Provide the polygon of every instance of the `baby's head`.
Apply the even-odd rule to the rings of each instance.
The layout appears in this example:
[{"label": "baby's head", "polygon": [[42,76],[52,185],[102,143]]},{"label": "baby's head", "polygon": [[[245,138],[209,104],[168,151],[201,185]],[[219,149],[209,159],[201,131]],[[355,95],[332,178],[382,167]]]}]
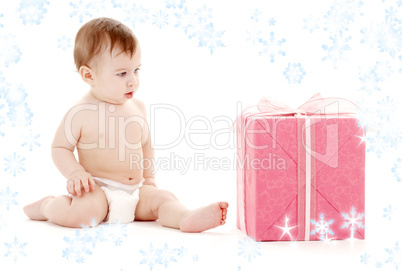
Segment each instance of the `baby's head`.
[{"label": "baby's head", "polygon": [[136,50],[138,42],[134,34],[127,26],[116,20],[109,18],[98,18],[90,21],[83,25],[76,35],[74,53],[74,59],[77,70],[80,70],[80,67],[87,66],[91,68],[95,68],[99,62],[99,58],[104,50],[110,50],[110,54],[112,54],[113,49],[118,49],[122,53],[128,54],[132,57]]}]

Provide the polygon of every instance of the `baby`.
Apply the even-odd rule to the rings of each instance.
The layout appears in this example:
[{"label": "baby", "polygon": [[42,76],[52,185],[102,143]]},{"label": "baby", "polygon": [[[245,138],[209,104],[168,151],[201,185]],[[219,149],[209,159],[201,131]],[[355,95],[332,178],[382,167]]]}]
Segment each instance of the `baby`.
[{"label": "baby", "polygon": [[[144,104],[133,97],[139,87],[139,72],[141,64],[141,49],[135,36],[129,28],[116,20],[108,18],[99,18],[86,23],[76,35],[74,54],[75,64],[83,80],[90,86],[90,90],[66,114],[56,132],[52,146],[52,158],[59,171],[66,177],[69,196],[47,197],[24,207],[24,211],[31,220],[48,220],[59,225],[69,227],[80,227],[94,222],[126,223],[136,220],[146,221],[159,220],[162,226],[179,229],[184,232],[201,232],[225,224],[228,202],[219,202],[194,210],[190,210],[183,206],[171,192],[157,188],[155,181],[153,160],[154,154],[147,122],[146,110]],[[135,161],[143,161],[140,166],[133,166],[130,162],[130,157],[135,157]],[[78,163],[73,152],[77,147]]]}]

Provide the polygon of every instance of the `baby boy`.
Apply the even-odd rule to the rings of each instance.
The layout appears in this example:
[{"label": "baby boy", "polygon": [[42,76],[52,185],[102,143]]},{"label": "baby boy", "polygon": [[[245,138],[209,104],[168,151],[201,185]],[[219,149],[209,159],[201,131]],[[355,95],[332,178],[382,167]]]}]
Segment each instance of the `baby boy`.
[{"label": "baby boy", "polygon": [[[24,211],[31,220],[48,220],[59,225],[69,227],[79,227],[96,222],[126,223],[136,220],[148,221],[157,220],[164,226],[179,229],[184,232],[200,232],[225,224],[228,202],[218,202],[191,211],[183,206],[171,192],[157,188],[154,175],[153,159],[154,155],[147,120],[145,105],[134,96],[139,87],[139,72],[141,64],[141,49],[135,36],[129,28],[116,20],[108,18],[99,18],[86,23],[76,35],[74,54],[75,64],[83,80],[90,86],[90,90],[74,105],[64,117],[56,132],[52,146],[52,158],[59,171],[66,177],[69,196],[49,196],[24,207]],[[131,165],[129,159],[133,156],[144,164],[140,167]],[[77,148],[78,162],[73,152]]]}]

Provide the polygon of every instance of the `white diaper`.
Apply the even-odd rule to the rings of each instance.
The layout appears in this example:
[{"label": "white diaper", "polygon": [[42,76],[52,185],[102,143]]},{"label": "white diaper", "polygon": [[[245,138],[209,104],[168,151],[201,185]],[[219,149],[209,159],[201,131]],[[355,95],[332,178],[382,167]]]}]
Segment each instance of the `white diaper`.
[{"label": "white diaper", "polygon": [[129,185],[123,184],[112,180],[96,177],[92,177],[95,181],[105,193],[108,202],[109,208],[108,214],[104,221],[110,223],[128,223],[134,221],[135,217],[135,212],[139,199],[139,189],[142,185],[143,181],[136,185]]}]

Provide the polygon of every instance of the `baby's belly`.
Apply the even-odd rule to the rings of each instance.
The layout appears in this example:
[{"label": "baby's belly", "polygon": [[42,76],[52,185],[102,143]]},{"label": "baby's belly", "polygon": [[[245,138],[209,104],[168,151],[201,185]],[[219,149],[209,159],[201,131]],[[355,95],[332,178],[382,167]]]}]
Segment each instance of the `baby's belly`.
[{"label": "baby's belly", "polygon": [[142,148],[138,149],[127,149],[124,151],[124,155],[117,149],[112,149],[78,150],[79,162],[92,176],[104,178],[120,182],[120,183],[132,185],[136,184],[142,181],[143,177],[143,159]]}]

